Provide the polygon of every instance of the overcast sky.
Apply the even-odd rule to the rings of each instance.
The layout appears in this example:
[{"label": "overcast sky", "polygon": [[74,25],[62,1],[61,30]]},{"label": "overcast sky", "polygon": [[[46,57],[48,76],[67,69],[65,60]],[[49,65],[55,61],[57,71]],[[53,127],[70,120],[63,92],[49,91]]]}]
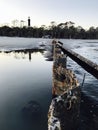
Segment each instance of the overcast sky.
[{"label": "overcast sky", "polygon": [[11,23],[12,19],[13,21],[14,19],[27,21],[29,15],[31,19],[31,25],[34,26],[49,25],[51,21],[55,21],[58,24],[62,22],[70,21],[74,22],[77,27],[79,25],[85,28],[88,28],[92,26],[98,27],[98,0],[0,0],[0,24],[5,23]]}]

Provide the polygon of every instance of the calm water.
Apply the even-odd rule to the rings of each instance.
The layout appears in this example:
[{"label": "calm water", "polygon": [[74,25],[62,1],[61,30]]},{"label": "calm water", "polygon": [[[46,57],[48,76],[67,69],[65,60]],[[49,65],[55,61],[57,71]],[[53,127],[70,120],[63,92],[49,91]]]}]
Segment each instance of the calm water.
[{"label": "calm water", "polygon": [[[41,44],[47,44],[51,43],[51,40],[47,39],[20,38],[14,38],[0,37],[0,50],[4,52],[0,52],[0,130],[47,130],[47,114],[49,106],[51,102],[51,98],[52,76],[52,61],[48,61],[46,57],[48,52],[44,51],[40,51],[35,48],[37,48]],[[81,97],[80,118],[81,116],[80,122],[80,126],[79,130],[97,130],[98,128],[98,80],[97,80],[92,76],[83,70],[83,69],[70,59],[68,57],[68,68],[72,69],[75,73],[81,84],[82,83],[83,76],[85,72],[86,74],[85,82],[83,87],[81,87]],[[62,41],[66,47],[70,48],[75,51],[95,62],[98,64],[98,40],[68,40],[60,39],[60,41]],[[11,50],[32,49],[30,48],[34,48],[37,50],[35,50],[31,52],[26,51],[26,52],[21,51],[17,52]],[[30,108],[35,108],[33,107],[37,106],[36,116],[35,116]],[[5,51],[12,51],[12,52],[9,53]],[[33,114],[33,117],[29,116]],[[50,49],[49,46],[48,49]]]}]

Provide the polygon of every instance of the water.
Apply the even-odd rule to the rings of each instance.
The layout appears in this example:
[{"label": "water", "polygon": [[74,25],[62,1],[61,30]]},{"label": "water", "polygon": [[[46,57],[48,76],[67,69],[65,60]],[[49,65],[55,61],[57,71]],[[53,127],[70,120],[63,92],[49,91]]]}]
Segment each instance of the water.
[{"label": "water", "polygon": [[[40,130],[38,129],[46,130],[47,126],[47,114],[49,105],[51,101],[51,97],[52,77],[52,62],[47,62],[43,56],[43,51],[39,52],[40,51],[31,53],[30,60],[28,51],[26,54],[22,52],[18,53],[19,52],[4,53],[0,53],[0,129],[3,130],[33,130],[31,129]],[[28,115],[28,119],[26,116],[26,112],[24,112],[24,108],[28,107],[30,102],[34,102],[38,104],[40,109],[41,109],[39,115],[35,115],[39,117],[31,119]]]},{"label": "water", "polygon": [[[47,130],[47,114],[49,106],[51,102],[52,75],[52,61],[46,58],[46,51],[41,50],[39,51],[38,49],[40,44],[49,44],[51,43],[51,39],[45,39],[23,38],[16,38],[0,37],[0,50],[4,52],[0,52],[0,129],[3,130]],[[84,73],[86,73],[86,77],[85,82],[83,87],[81,87],[81,100],[80,115],[81,117],[80,122],[80,126],[79,130],[97,130],[98,126],[98,90],[98,80],[86,72],[78,65],[70,59],[68,57],[68,68],[73,69],[77,77],[81,84],[83,82],[82,81]],[[70,48],[83,56],[87,57],[88,58],[94,62],[98,64],[98,40],[70,40],[60,39],[64,44],[64,46]],[[30,109],[30,107],[34,109],[34,105],[37,105],[38,107],[36,114],[36,118],[33,113]],[[30,49],[34,47],[34,50],[29,52],[29,51],[15,51],[13,50]],[[34,119],[29,115],[33,114]],[[48,48],[49,50],[49,45]]]}]

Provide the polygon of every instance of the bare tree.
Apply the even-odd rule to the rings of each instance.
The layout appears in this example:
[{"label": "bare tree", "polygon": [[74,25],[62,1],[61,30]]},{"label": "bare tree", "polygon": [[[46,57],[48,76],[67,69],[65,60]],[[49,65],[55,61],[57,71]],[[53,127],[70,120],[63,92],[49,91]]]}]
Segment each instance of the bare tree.
[{"label": "bare tree", "polygon": [[16,19],[12,21],[12,26],[14,27],[18,27],[19,25],[19,21]]}]

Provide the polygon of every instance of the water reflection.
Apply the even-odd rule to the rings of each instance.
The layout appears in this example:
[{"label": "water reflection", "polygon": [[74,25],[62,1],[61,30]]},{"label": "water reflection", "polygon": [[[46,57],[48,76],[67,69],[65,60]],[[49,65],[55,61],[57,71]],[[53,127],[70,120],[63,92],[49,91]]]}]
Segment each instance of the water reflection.
[{"label": "water reflection", "polygon": [[1,52],[0,50],[0,53],[6,54],[9,55],[7,54],[11,54],[15,57],[13,58],[20,59],[24,59],[28,58],[30,62],[32,59],[32,54],[34,53],[38,53],[39,52],[43,55],[45,50],[43,49],[22,49],[24,50],[19,50],[9,51]]},{"label": "water reflection", "polygon": [[37,120],[41,120],[42,114],[42,109],[40,104],[36,101],[30,100],[32,101],[30,101],[26,104],[27,105],[23,107],[22,111],[23,119],[28,120],[32,120],[33,121]]},{"label": "water reflection", "polygon": [[[41,129],[42,130],[46,130],[47,128],[47,116],[48,108],[50,104],[51,100],[52,73],[51,71],[52,66],[52,62],[48,62],[44,59],[43,54],[44,56],[44,50],[36,50],[32,49],[34,50],[28,50],[5,52],[7,53],[1,52],[0,55],[0,105],[0,129],[3,130],[18,130],[33,130],[31,129],[37,130]],[[36,113],[36,119],[34,113]],[[28,115],[33,115],[31,116]]]}]

